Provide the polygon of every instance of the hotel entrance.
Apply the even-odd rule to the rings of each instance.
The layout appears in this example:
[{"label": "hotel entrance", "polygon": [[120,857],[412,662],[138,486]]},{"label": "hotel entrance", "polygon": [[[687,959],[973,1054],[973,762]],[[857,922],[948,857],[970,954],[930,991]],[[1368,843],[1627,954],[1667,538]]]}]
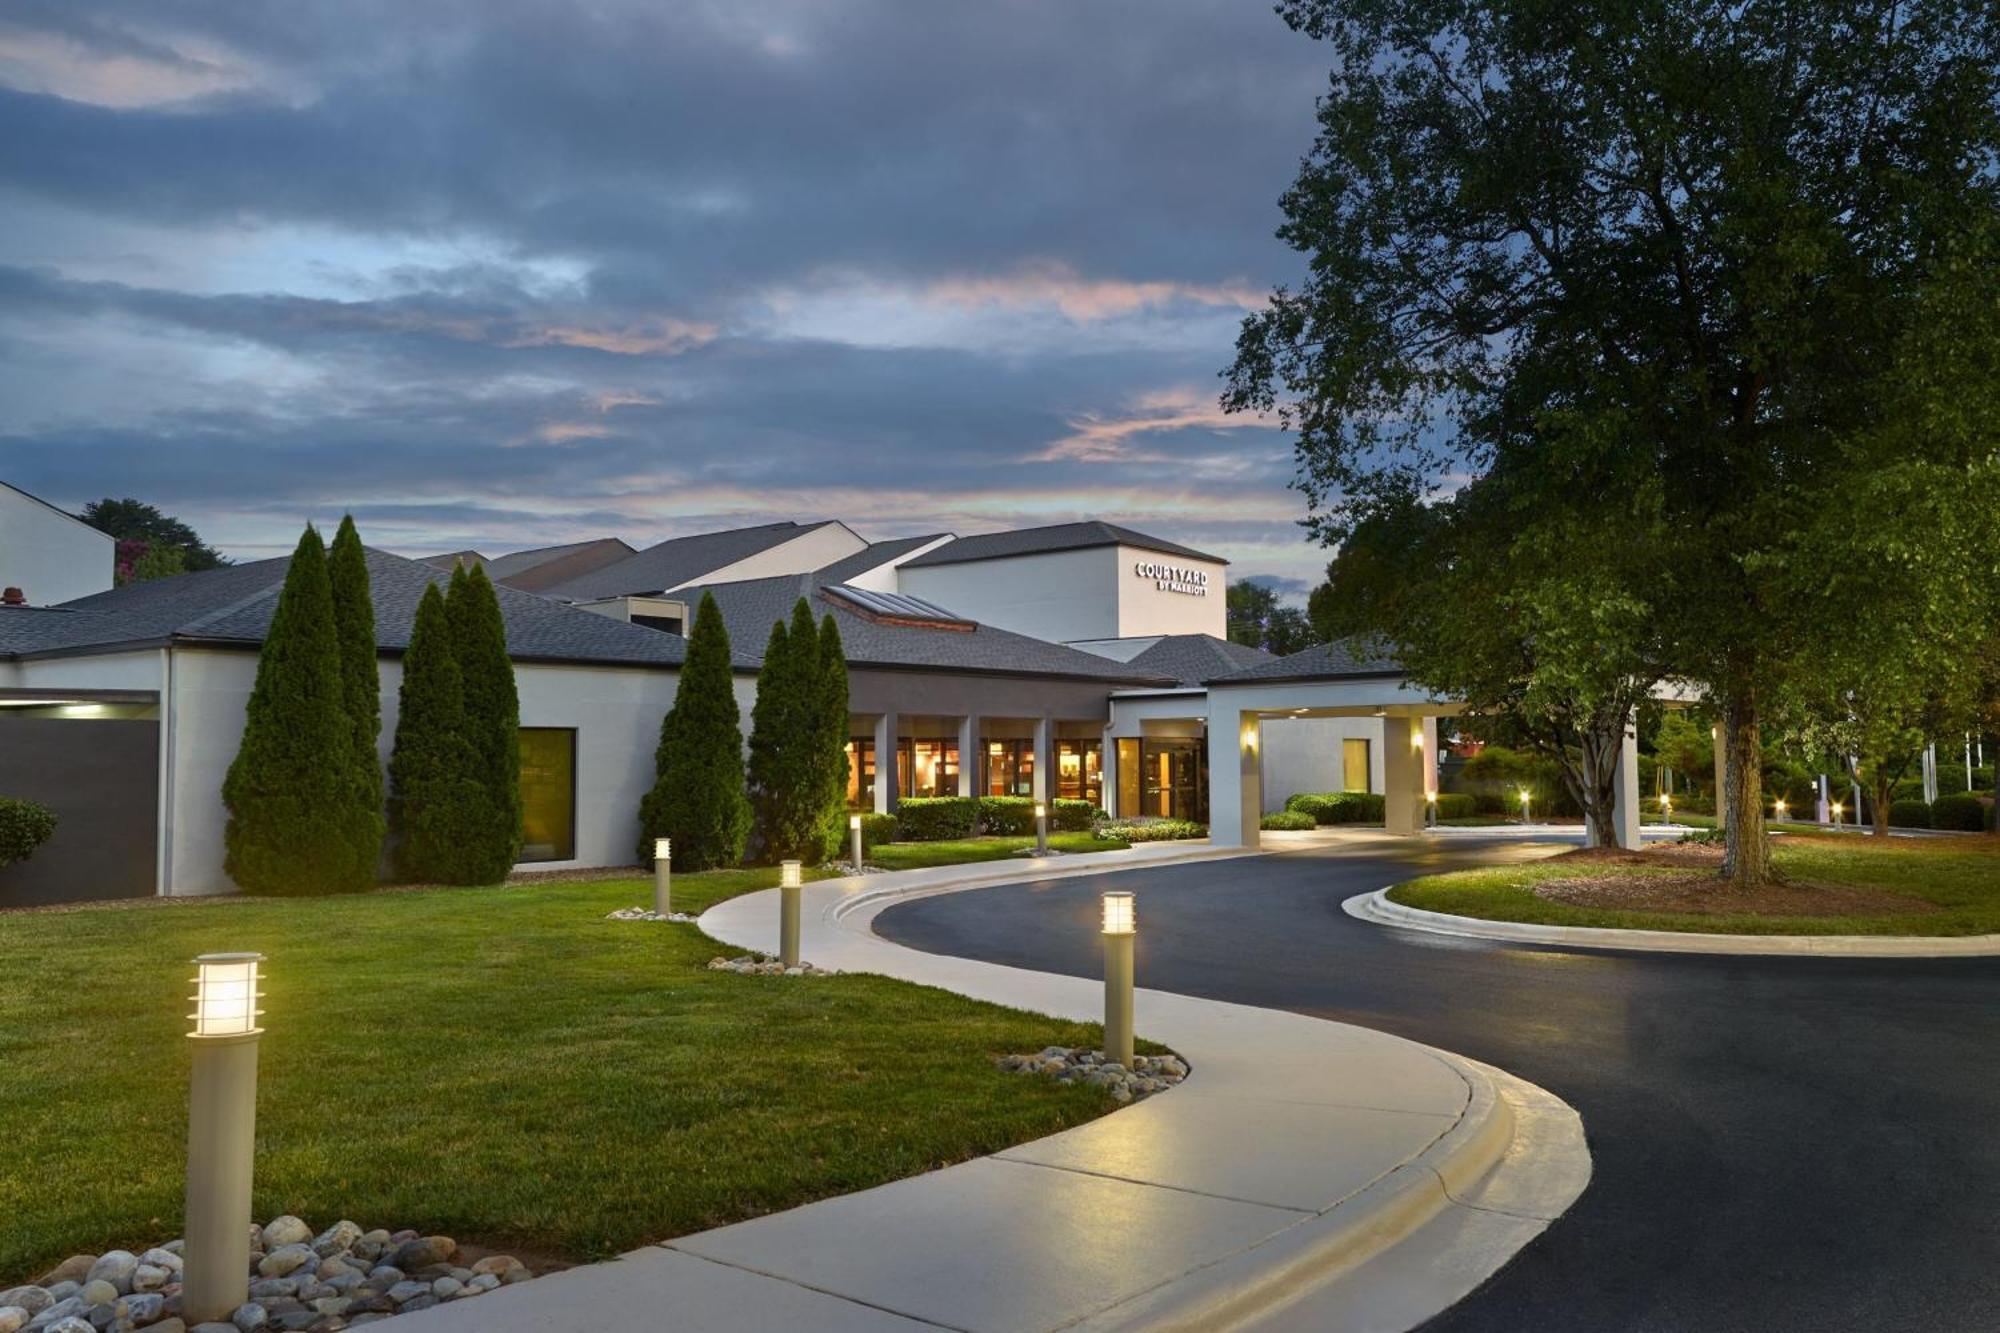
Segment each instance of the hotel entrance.
[{"label": "hotel entrance", "polygon": [[1202,739],[1189,737],[1131,738],[1118,738],[1118,808],[1120,815],[1154,816],[1207,822],[1207,803],[1206,744]]}]

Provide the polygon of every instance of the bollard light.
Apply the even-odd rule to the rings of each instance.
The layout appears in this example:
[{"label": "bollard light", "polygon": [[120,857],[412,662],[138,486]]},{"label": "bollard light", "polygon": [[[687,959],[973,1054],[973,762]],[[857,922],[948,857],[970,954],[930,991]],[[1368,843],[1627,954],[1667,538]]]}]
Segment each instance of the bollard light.
[{"label": "bollard light", "polygon": [[662,837],[654,839],[655,914],[662,916],[671,914],[671,838]]},{"label": "bollard light", "polygon": [[1134,894],[1123,891],[1103,893],[1101,900],[1102,932],[1105,955],[1105,1057],[1129,1070],[1133,1067],[1134,961],[1134,943],[1136,920]]},{"label": "bollard light", "polygon": [[1521,788],[1519,794],[1522,811],[1522,821],[1524,825],[1529,822],[1530,816],[1531,790],[1527,788]]},{"label": "bollard light", "polygon": [[1672,811],[1672,805],[1671,796],[1663,794],[1661,798],[1662,814],[1663,823],[1671,823]]},{"label": "bollard light", "polygon": [[1787,808],[1787,803],[1784,799],[1780,798],[1774,801],[1775,820],[1784,821]]},{"label": "bollard light", "polygon": [[1046,856],[1049,850],[1047,824],[1047,805],[1041,801],[1034,804],[1034,814],[1036,826],[1037,856]]},{"label": "bollard light", "polygon": [[1427,823],[1434,828],[1438,821],[1438,793],[1434,790],[1427,790],[1425,795],[1426,805]]},{"label": "bollard light", "polygon": [[1843,803],[1837,800],[1832,802],[1830,807],[1833,818],[1833,822],[1836,829],[1842,827],[1842,815]]},{"label": "bollard light", "polygon": [[196,1322],[223,1320],[247,1301],[257,1079],[260,953],[221,953],[198,956],[194,996],[187,1155],[183,1305],[186,1316]]},{"label": "bollard light", "polygon": [[800,961],[800,934],[802,863],[797,860],[786,860],[781,863],[781,920],[779,957],[783,966],[788,969],[798,966]]},{"label": "bollard light", "polygon": [[849,824],[851,847],[851,858],[854,871],[858,875],[863,869],[864,855],[863,817],[857,813],[850,815]]}]

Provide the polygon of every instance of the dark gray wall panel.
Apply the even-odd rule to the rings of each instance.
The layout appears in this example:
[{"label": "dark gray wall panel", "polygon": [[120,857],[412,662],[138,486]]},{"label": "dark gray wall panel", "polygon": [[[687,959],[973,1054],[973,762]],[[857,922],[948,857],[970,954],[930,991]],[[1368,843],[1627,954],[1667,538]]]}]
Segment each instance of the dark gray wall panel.
[{"label": "dark gray wall panel", "polygon": [[0,795],[33,800],[54,810],[60,819],[54,836],[26,861],[0,869],[0,908],[154,894],[158,819],[158,722],[150,720],[12,719],[0,721]]}]

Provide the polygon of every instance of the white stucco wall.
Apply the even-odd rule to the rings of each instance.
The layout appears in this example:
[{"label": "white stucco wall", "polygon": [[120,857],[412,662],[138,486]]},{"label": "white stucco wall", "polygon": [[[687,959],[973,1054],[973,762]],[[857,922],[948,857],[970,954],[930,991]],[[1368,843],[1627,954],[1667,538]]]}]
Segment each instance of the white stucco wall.
[{"label": "white stucco wall", "polygon": [[115,542],[111,537],[13,487],[0,482],[0,588],[20,587],[29,605],[52,605],[110,589],[114,585]]},{"label": "white stucco wall", "polygon": [[1118,590],[1116,548],[1104,547],[930,566],[903,566],[898,570],[899,590],[985,624],[1052,641],[1118,636]]},{"label": "white stucco wall", "polygon": [[849,586],[881,592],[892,593],[899,590],[899,569],[902,564],[955,539],[949,534],[942,534],[932,540],[910,550],[902,555],[846,580]]},{"label": "white stucco wall", "polygon": [[810,572],[865,549],[868,543],[842,523],[833,522],[754,555],[704,574],[689,582],[695,584],[723,583]]},{"label": "white stucco wall", "polygon": [[1262,725],[1262,809],[1266,813],[1282,809],[1289,796],[1304,792],[1346,791],[1348,783],[1344,760],[1344,741],[1353,737],[1371,742],[1367,791],[1384,792],[1384,729],[1381,720],[1373,717],[1267,718]]},{"label": "white stucco wall", "polygon": [[[1206,634],[1219,638],[1227,637],[1225,565],[1128,547],[1117,547],[1117,591],[1118,611],[1117,636]],[[1163,566],[1197,571],[1206,575],[1205,592],[1199,596],[1159,586],[1163,580],[1153,574],[1138,572],[1141,566]]]}]

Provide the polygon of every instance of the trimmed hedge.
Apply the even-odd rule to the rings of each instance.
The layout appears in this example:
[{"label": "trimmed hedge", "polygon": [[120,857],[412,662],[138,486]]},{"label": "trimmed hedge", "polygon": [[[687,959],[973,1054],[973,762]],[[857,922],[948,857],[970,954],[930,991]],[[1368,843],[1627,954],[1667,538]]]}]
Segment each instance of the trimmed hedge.
[{"label": "trimmed hedge", "polygon": [[1105,826],[1098,835],[1107,840],[1119,840],[1136,843],[1205,838],[1209,834],[1206,825],[1187,820],[1161,819],[1141,824],[1114,824]]},{"label": "trimmed hedge", "polygon": [[1260,829],[1270,831],[1305,831],[1313,829],[1318,825],[1314,816],[1303,811],[1288,809],[1266,814],[1260,819]]},{"label": "trimmed hedge", "polygon": [[1922,800],[1905,800],[1892,801],[1889,812],[1889,824],[1895,827],[1927,829],[1933,826],[1933,814],[1931,806]]},{"label": "trimmed hedge", "polygon": [[1298,793],[1288,798],[1285,809],[1311,815],[1319,825],[1382,822],[1385,817],[1385,799],[1381,794],[1361,792],[1332,792],[1328,793]]},{"label": "trimmed hedge", "polygon": [[1013,796],[987,796],[978,798],[978,824],[981,832],[993,835],[1029,835],[1035,832],[1034,801],[1031,797]]},{"label": "trimmed hedge", "polygon": [[1051,811],[1052,826],[1056,831],[1082,832],[1091,830],[1099,819],[1104,818],[1104,812],[1090,801],[1073,798],[1058,798],[1053,803]]},{"label": "trimmed hedge", "polygon": [[981,811],[979,797],[910,797],[899,801],[895,817],[898,837],[907,841],[935,841],[967,838],[973,835],[978,825]]},{"label": "trimmed hedge", "polygon": [[1987,815],[1985,805],[1975,796],[1968,794],[1941,796],[1931,807],[1931,827],[1955,831],[1980,832],[1987,828]]},{"label": "trimmed hedge", "polygon": [[59,818],[52,810],[37,803],[23,799],[0,797],[0,868],[27,859],[39,846],[53,836]]},{"label": "trimmed hedge", "polygon": [[[861,814],[864,851],[881,844],[894,843],[899,837],[899,828],[897,816],[890,814],[866,812]],[[847,826],[843,820],[843,830]],[[843,844],[843,856],[846,849]]]},{"label": "trimmed hedge", "polygon": [[1463,793],[1439,793],[1437,801],[1437,817],[1441,820],[1469,818],[1481,813],[1477,808],[1477,800],[1474,795]]}]

